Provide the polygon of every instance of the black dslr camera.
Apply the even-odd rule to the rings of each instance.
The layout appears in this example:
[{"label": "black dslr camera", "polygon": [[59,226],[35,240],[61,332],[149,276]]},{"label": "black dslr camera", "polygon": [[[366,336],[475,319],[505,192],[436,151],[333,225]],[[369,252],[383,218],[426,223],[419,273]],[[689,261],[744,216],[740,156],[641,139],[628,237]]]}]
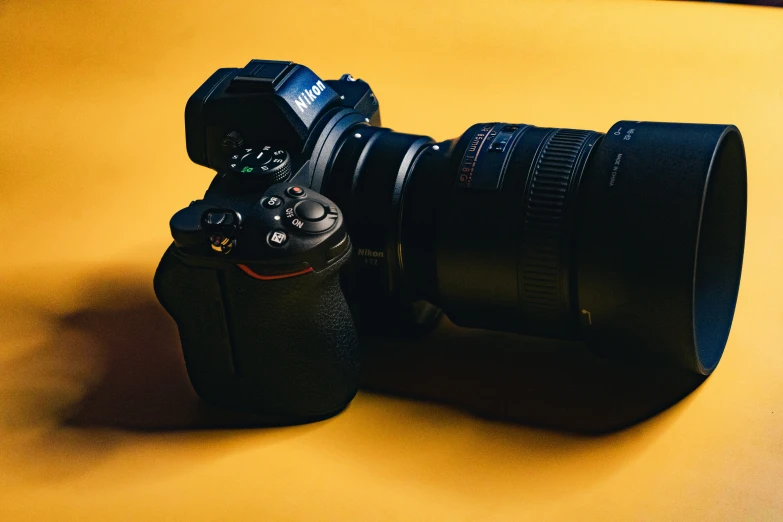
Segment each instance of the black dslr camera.
[{"label": "black dslr camera", "polygon": [[218,69],[189,99],[185,112],[187,148],[191,160],[218,172],[203,198],[174,214],[170,223],[173,240],[155,273],[155,294],[177,323],[190,379],[198,393],[212,404],[259,413],[274,423],[296,423],[326,418],[342,410],[355,395],[359,376],[356,327],[389,334],[426,331],[443,311],[456,325],[586,341],[597,354],[684,367],[707,376],[718,364],[729,334],[739,285],[744,245],[747,194],[745,154],[741,136],[736,126],[619,121],[606,133],[498,122],[473,124],[461,137],[439,143],[426,136],[399,133],[380,126],[379,102],[368,84],[347,74],[338,80],[322,80],[306,67],[291,62],[254,60],[243,68]]}]

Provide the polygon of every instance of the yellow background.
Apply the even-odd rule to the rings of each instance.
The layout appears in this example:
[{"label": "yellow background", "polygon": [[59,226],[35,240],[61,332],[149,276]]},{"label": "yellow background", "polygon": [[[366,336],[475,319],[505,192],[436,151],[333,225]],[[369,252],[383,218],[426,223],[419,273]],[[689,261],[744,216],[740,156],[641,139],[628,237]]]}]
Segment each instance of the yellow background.
[{"label": "yellow background", "polygon": [[[0,3],[0,339],[0,520],[134,520],[157,519],[226,520],[783,520],[783,109],[783,9],[667,2],[456,1],[194,1],[74,2],[37,0]],[[380,100],[384,125],[441,139],[457,135],[475,121],[522,121],[539,125],[605,130],[618,119],[735,123],[744,134],[749,168],[749,206],[746,260],[735,322],[724,359],[712,377],[688,397],[652,419],[611,435],[587,436],[480,419],[449,407],[362,391],[346,412],[324,423],[283,429],[215,429],[246,424],[247,420],[200,406],[187,385],[173,325],[157,305],[151,290],[152,271],[169,241],[167,222],[172,213],[203,193],[212,173],[189,162],[184,147],[183,110],[188,97],[217,67],[242,66],[252,57],[296,60],[328,79],[348,71],[370,82]]]}]

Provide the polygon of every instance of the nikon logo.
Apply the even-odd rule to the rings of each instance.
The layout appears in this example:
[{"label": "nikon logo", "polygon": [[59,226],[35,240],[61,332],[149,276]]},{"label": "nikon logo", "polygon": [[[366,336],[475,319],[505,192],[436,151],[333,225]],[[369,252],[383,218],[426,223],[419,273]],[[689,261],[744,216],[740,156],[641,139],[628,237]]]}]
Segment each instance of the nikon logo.
[{"label": "nikon logo", "polygon": [[359,256],[377,258],[384,258],[384,252],[380,251],[375,251],[370,249],[364,248],[360,248],[357,252]]},{"label": "nikon logo", "polygon": [[303,113],[316,99],[325,89],[323,82],[319,80],[318,82],[314,84],[311,88],[303,90],[299,96],[294,100],[297,108]]}]

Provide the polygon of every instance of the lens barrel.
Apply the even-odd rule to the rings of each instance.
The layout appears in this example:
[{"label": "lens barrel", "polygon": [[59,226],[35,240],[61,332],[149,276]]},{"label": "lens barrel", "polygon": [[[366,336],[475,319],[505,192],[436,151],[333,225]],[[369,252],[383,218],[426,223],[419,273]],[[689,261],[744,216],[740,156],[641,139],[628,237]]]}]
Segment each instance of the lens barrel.
[{"label": "lens barrel", "polygon": [[595,352],[615,358],[632,359],[685,367],[706,375],[716,366],[728,338],[738,291],[744,245],[747,194],[744,149],[739,131],[733,126],[620,121],[605,135],[590,131],[536,127],[522,124],[484,123],[471,126],[460,138],[435,144],[429,137],[404,134],[360,124],[343,130],[318,176],[324,180],[324,192],[344,209],[357,249],[355,259],[366,304],[383,300],[432,303],[442,308],[451,320],[461,326],[511,331],[531,335],[585,340]]}]

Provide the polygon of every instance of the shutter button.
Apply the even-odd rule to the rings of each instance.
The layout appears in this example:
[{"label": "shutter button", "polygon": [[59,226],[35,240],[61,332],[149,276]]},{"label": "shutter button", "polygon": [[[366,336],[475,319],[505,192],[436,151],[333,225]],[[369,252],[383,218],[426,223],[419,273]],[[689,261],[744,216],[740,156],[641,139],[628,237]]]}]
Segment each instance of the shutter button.
[{"label": "shutter button", "polygon": [[285,208],[284,215],[285,223],[294,231],[299,231],[310,234],[318,234],[326,232],[334,227],[338,221],[339,215],[337,208],[331,206],[327,207],[315,200],[306,199]]},{"label": "shutter button", "polygon": [[298,217],[305,221],[318,221],[322,219],[326,216],[326,210],[323,205],[311,200],[303,201],[299,203],[294,207],[294,211],[297,217]]}]

